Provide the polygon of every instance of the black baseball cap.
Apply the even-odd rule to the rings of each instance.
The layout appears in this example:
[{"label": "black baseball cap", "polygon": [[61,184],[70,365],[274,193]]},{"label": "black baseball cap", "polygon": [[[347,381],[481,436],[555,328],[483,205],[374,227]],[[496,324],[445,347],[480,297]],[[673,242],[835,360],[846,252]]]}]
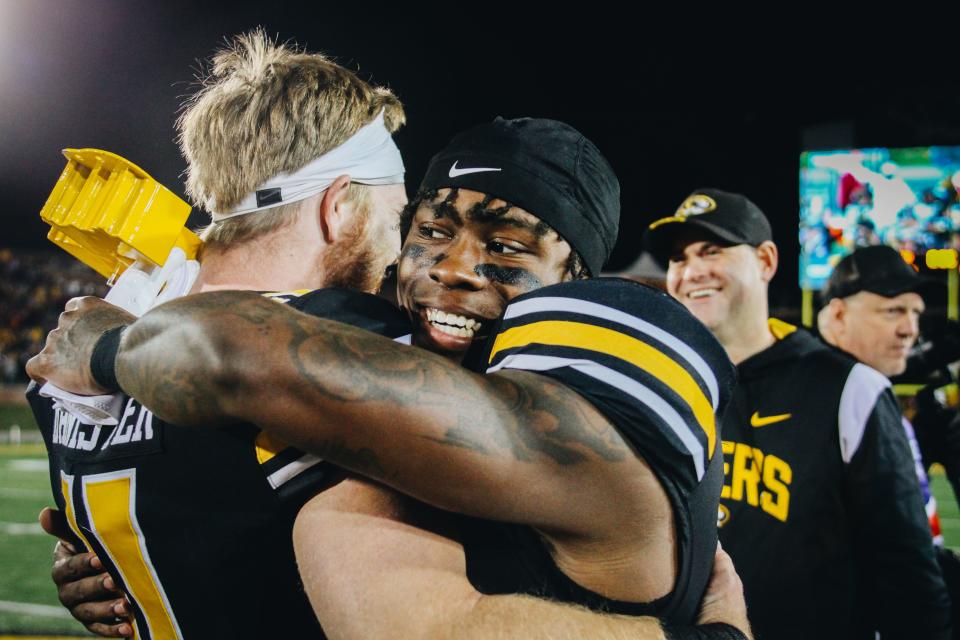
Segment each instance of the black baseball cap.
[{"label": "black baseball cap", "polygon": [[651,253],[658,262],[665,265],[674,247],[675,238],[678,234],[693,227],[707,231],[712,236],[729,245],[747,244],[755,246],[772,239],[772,230],[769,222],[759,207],[743,195],[705,187],[695,191],[687,197],[673,215],[656,220],[649,225],[643,240],[644,249]]},{"label": "black baseball cap", "polygon": [[505,119],[498,117],[494,121],[474,127],[455,136],[448,145],[432,158],[420,189],[465,188],[491,195],[524,209],[552,227],[579,253],[591,275],[597,275],[610,255],[617,238],[620,210],[620,189],[619,182],[610,164],[593,143],[571,126],[555,120],[536,118]]},{"label": "black baseball cap", "polygon": [[936,280],[919,275],[915,269],[905,261],[895,249],[885,245],[878,245],[861,248],[843,258],[835,267],[821,293],[822,300],[825,304],[834,298],[846,298],[862,291],[866,291],[890,298],[909,292],[915,292],[923,295],[939,284]]}]

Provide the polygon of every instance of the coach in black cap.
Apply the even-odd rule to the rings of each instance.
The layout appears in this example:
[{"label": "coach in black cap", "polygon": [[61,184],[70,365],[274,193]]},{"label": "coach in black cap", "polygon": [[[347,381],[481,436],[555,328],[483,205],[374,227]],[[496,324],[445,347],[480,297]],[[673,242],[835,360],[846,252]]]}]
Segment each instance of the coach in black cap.
[{"label": "coach in black cap", "polygon": [[[653,221],[646,236],[646,247],[667,264],[667,291],[716,334],[739,371],[738,384],[723,419],[724,478],[719,511],[720,540],[741,574],[753,628],[758,638],[856,640],[882,638],[949,638],[949,599],[935,560],[929,525],[898,407],[885,377],[799,328],[768,316],[768,286],[776,271],[778,256],[768,221],[747,197],[714,189],[699,189],[686,198],[674,215]],[[921,281],[894,251],[885,248],[877,261],[874,251],[841,264],[837,279],[854,272],[857,276],[844,279],[843,299],[833,299],[829,305],[838,308],[859,295],[886,300],[868,289],[920,299],[912,290]],[[893,338],[899,358],[915,335],[915,309],[910,302],[894,309],[909,318]],[[860,342],[886,344],[863,323],[845,325]]]},{"label": "coach in black cap", "polygon": [[862,291],[870,292],[890,299],[908,291],[926,295],[938,287],[938,282],[931,278],[921,276],[914,267],[907,263],[897,251],[887,245],[877,245],[858,249],[853,253],[845,257],[837,264],[821,294],[824,306],[836,298],[846,298]]},{"label": "coach in black cap", "polygon": [[696,190],[684,200],[673,215],[656,220],[650,224],[644,238],[644,247],[662,264],[666,264],[667,259],[679,236],[688,235],[696,231],[705,232],[719,242],[729,246],[743,244],[757,246],[766,241],[772,241],[772,231],[768,220],[757,206],[743,195],[710,188]]},{"label": "coach in black cap", "polygon": [[761,210],[745,196],[712,188],[701,188],[689,194],[672,215],[658,219],[650,224],[644,238],[644,246],[661,265],[668,267],[668,291],[693,312],[718,337],[735,365],[752,354],[773,344],[774,338],[767,325],[768,286],[777,269],[778,251],[772,240],[771,227]]},{"label": "coach in black cap", "polygon": [[919,333],[919,317],[925,307],[924,296],[939,285],[936,281],[919,275],[911,265],[907,264],[896,250],[887,246],[871,246],[859,249],[842,259],[834,269],[822,293],[824,306],[818,317],[819,328],[822,336],[827,342],[845,351],[889,377],[903,373],[906,367],[906,359]]}]

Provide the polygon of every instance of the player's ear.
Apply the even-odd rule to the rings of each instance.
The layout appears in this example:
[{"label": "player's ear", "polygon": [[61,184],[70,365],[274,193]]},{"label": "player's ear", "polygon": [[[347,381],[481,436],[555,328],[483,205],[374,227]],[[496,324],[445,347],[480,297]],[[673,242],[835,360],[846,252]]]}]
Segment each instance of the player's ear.
[{"label": "player's ear", "polygon": [[351,206],[347,194],[351,181],[350,176],[345,174],[336,178],[332,184],[325,191],[320,201],[318,210],[320,228],[325,241],[330,245],[343,237],[345,229],[349,228],[350,214],[348,210]]},{"label": "player's ear", "polygon": [[762,277],[765,282],[770,282],[776,273],[778,266],[778,250],[776,245],[771,241],[765,241],[756,247],[756,254],[760,263]]}]

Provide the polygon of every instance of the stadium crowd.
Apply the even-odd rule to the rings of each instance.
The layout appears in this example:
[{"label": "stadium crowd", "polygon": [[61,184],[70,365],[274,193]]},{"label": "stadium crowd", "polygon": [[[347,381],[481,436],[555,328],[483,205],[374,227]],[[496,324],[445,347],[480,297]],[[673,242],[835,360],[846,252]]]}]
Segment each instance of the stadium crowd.
[{"label": "stadium crowd", "polygon": [[102,296],[106,291],[103,278],[68,255],[58,250],[38,251],[2,248],[0,252],[0,384],[22,383],[27,380],[24,368],[26,361],[43,347],[45,335],[56,326],[59,314],[68,299],[79,296],[92,295]]}]

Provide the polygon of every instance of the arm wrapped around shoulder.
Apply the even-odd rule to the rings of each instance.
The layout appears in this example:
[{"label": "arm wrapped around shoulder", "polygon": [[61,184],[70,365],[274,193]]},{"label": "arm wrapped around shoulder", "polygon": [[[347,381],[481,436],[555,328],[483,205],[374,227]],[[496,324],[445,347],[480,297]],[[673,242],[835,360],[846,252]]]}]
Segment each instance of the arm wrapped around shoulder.
[{"label": "arm wrapped around shoulder", "polygon": [[270,359],[260,354],[270,354],[269,339],[285,329],[280,326],[285,318],[307,316],[284,305],[253,292],[237,291],[218,291],[189,296],[172,301],[153,309],[128,327],[120,341],[116,362],[116,377],[123,391],[136,398],[160,418],[182,426],[205,425],[211,426],[232,420],[234,405],[248,397],[250,389],[264,386],[270,375]]},{"label": "arm wrapped around shoulder", "polygon": [[718,341],[683,306],[659,290],[621,279],[597,278],[545,287],[512,300],[495,328],[482,364],[488,373],[508,369],[533,371],[551,378],[578,392],[604,413],[645,460],[684,495],[694,490],[700,483],[713,456],[719,449],[719,417],[730,397],[736,372]]}]

